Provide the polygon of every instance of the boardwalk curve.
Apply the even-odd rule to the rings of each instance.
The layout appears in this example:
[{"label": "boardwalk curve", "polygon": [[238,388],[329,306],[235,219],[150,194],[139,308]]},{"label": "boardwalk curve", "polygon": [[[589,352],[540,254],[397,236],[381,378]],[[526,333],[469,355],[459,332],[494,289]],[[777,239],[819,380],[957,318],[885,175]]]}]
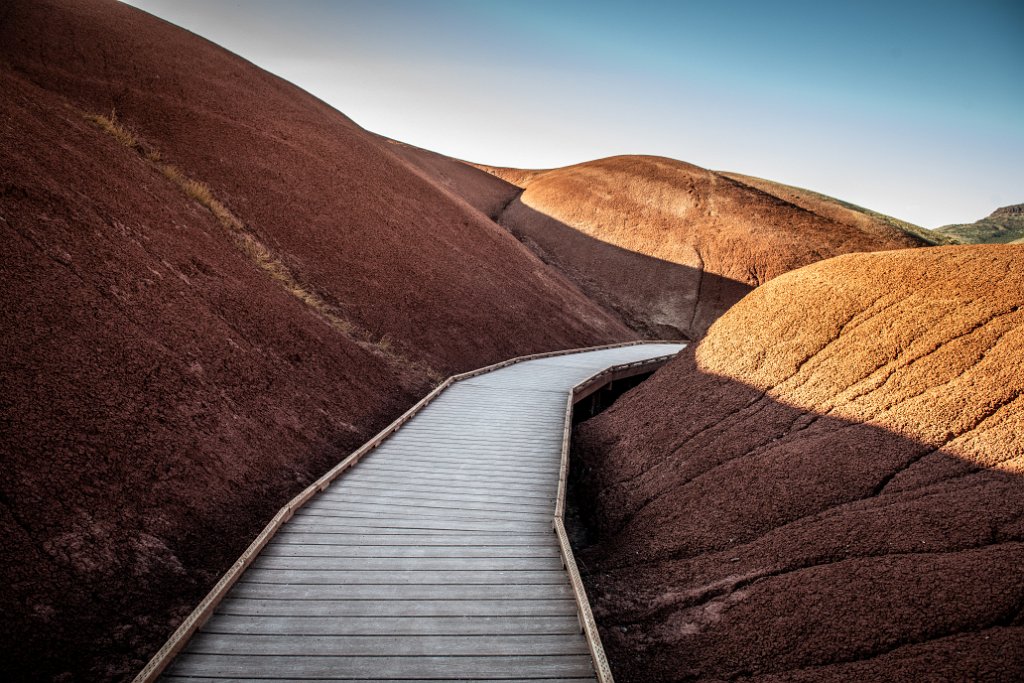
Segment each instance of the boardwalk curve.
[{"label": "boardwalk curve", "polygon": [[607,681],[611,679],[562,525],[570,413],[573,400],[613,378],[648,372],[682,347],[678,344],[641,343],[520,359],[449,379],[407,414],[285,507],[136,680],[227,680],[453,680]]}]

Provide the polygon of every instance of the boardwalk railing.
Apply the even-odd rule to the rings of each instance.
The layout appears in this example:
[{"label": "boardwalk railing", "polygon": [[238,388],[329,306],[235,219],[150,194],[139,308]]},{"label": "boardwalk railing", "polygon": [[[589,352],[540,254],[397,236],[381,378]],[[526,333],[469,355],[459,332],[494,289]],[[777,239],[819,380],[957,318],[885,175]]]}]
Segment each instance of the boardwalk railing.
[{"label": "boardwalk railing", "polygon": [[574,387],[567,398],[561,452],[561,463],[553,524],[565,567],[568,573],[577,606],[579,620],[587,642],[599,683],[613,683],[614,679],[601,640],[564,524],[564,517],[566,501],[573,411],[574,405],[610,382],[653,371],[671,359],[673,354],[610,367],[584,380]]},{"label": "boardwalk railing", "polygon": [[[221,601],[281,527],[306,503],[383,442],[428,405],[452,384],[522,362],[537,359],[646,344],[673,343],[656,340],[630,342],[525,355],[449,377],[393,422],[284,505],[190,614],[186,618],[134,679],[134,683],[148,683],[155,681],[187,644],[192,636],[208,621]],[[569,394],[566,405],[559,479],[553,526],[576,601],[580,625],[587,641],[598,680],[604,683],[612,683],[613,679],[564,526],[565,497],[569,460],[569,441],[572,425],[572,412],[574,404],[614,380],[650,372],[667,362],[674,353],[608,368],[577,384]]]}]

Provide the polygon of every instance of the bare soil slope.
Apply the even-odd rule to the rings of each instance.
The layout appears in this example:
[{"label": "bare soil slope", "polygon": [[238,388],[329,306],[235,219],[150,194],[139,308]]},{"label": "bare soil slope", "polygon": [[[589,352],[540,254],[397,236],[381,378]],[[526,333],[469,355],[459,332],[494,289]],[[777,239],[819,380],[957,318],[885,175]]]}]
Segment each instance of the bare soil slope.
[{"label": "bare soil slope", "polygon": [[589,516],[591,543],[580,555],[605,641],[621,681],[746,680],[768,681],[1020,680],[1024,672],[1024,586],[1019,573],[1024,554],[1024,246],[971,246],[841,256],[791,272],[754,291],[713,325],[705,338],[605,412],[579,426],[576,439],[577,496]]},{"label": "bare soil slope", "polygon": [[574,281],[591,297],[616,311],[633,327],[650,336],[700,336],[718,316],[752,288],[793,269],[843,253],[904,248],[931,244],[926,231],[877,214],[849,209],[820,194],[811,202],[767,190],[769,182],[718,173],[676,160],[647,156],[620,156],[544,171],[479,167],[526,189],[499,217],[499,222]]},{"label": "bare soil slope", "polygon": [[383,143],[316,99],[202,39],[119,3],[20,1],[0,5],[0,233],[4,249],[0,272],[0,468],[0,613],[0,668],[3,680],[117,680],[135,673],[281,504],[415,401],[441,376],[523,353],[630,339],[633,334],[481,213],[416,171]]},{"label": "bare soil slope", "polygon": [[463,161],[421,148],[387,138],[381,137],[388,144],[393,152],[435,185],[445,189],[454,197],[462,200],[485,215],[492,220],[496,220],[508,205],[521,191],[520,187]]},{"label": "bare soil slope", "polygon": [[806,210],[826,217],[836,222],[884,237],[894,228],[918,238],[929,245],[949,245],[958,244],[957,240],[942,234],[857,205],[809,190],[755,177],[729,172],[719,172],[719,174],[772,195]]}]

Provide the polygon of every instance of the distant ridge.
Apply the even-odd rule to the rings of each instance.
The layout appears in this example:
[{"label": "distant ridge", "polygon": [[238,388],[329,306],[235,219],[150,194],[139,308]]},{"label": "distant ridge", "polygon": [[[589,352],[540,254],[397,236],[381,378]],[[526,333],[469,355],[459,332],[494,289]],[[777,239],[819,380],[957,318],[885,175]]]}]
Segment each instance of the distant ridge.
[{"label": "distant ridge", "polygon": [[1024,204],[1017,204],[999,208],[988,216],[973,223],[967,224],[953,224],[938,228],[937,232],[947,235],[963,243],[973,244],[982,243],[1024,243]]}]

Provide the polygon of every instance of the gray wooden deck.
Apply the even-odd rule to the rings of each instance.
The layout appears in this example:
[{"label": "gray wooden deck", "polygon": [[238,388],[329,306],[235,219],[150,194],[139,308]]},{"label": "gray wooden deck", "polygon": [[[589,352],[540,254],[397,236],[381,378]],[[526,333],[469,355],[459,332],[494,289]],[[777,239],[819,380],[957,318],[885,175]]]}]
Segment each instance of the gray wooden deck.
[{"label": "gray wooden deck", "polygon": [[454,383],[364,459],[301,508],[284,524],[166,671],[164,680],[457,680],[595,680],[593,664],[577,620],[577,607],[552,526],[559,475],[566,399],[573,385],[608,367],[677,352],[680,344],[644,344],[527,361]]}]

